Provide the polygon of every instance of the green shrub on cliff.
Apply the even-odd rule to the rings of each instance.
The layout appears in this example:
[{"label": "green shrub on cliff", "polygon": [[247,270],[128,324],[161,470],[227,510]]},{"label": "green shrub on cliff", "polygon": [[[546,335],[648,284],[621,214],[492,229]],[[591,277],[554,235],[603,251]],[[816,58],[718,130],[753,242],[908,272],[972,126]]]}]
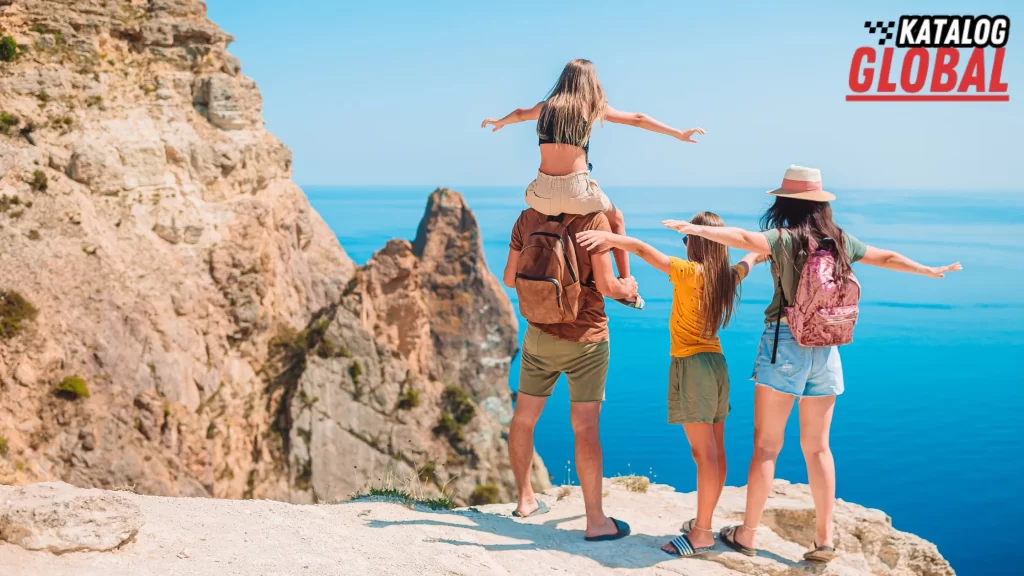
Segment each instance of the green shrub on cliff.
[{"label": "green shrub on cliff", "polygon": [[20,124],[20,119],[12,115],[5,111],[0,111],[0,134],[6,135],[10,135],[13,128]]},{"label": "green shrub on cliff", "polygon": [[56,391],[57,395],[70,400],[76,400],[80,398],[90,398],[90,392],[86,383],[82,378],[75,376],[71,376],[64,379],[57,387]]},{"label": "green shrub on cliff", "polygon": [[37,192],[45,192],[48,187],[48,176],[41,170],[38,169],[33,172],[33,176],[30,184],[33,190]]},{"label": "green shrub on cliff", "polygon": [[16,41],[11,36],[3,36],[0,40],[0,61],[11,62],[17,58],[19,51]]},{"label": "green shrub on cliff", "polygon": [[6,457],[9,452],[9,446],[8,441],[6,437],[0,436],[0,457]]},{"label": "green shrub on cliff", "polygon": [[363,372],[361,364],[358,360],[354,360],[349,368],[349,374],[354,384],[358,386],[360,383]]},{"label": "green shrub on cliff", "polygon": [[450,414],[458,424],[463,425],[468,424],[472,419],[476,410],[470,401],[467,393],[460,387],[456,385],[448,385],[442,394],[441,399],[442,406],[446,412]]},{"label": "green shrub on cliff", "polygon": [[494,484],[476,485],[470,496],[469,501],[470,505],[481,505],[494,504],[499,502],[499,498],[500,492],[498,487]]},{"label": "green shrub on cliff", "polygon": [[397,408],[403,410],[409,410],[418,407],[420,404],[420,392],[408,384],[400,396],[397,404]]},{"label": "green shrub on cliff", "polygon": [[475,413],[475,409],[466,392],[460,387],[456,385],[447,385],[440,399],[442,413],[438,423],[434,430],[435,434],[446,436],[450,442],[460,442],[465,439],[462,431],[463,426],[472,421]]},{"label": "green shrub on cliff", "polygon": [[23,327],[23,323],[34,319],[37,314],[36,308],[19,293],[15,291],[0,291],[0,340],[11,338],[18,334]]}]

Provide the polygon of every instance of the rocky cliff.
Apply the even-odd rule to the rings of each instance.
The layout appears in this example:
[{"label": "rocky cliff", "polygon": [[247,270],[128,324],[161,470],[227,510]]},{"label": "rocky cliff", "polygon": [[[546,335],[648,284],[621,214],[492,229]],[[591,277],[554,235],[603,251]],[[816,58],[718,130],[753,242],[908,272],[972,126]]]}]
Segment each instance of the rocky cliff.
[{"label": "rocky cliff", "polygon": [[[443,512],[371,498],[332,505],[302,506],[263,501],[243,502],[203,499],[160,498],[73,488],[58,483],[16,488],[0,487],[0,572],[30,576],[107,576],[145,574],[216,576],[263,574],[360,575],[430,575],[447,576],[567,574],[582,575],[799,576],[809,574],[844,576],[953,576],[954,571],[932,543],[895,529],[885,513],[838,500],[835,515],[838,558],[826,565],[802,560],[814,537],[814,502],[808,486],[776,481],[759,531],[757,557],[746,557],[720,543],[705,559],[677,559],[664,554],[659,547],[679,534],[679,525],[695,513],[696,493],[678,494],[669,487],[628,482],[621,478],[605,480],[604,509],[610,514],[631,524],[633,534],[617,542],[585,543],[582,495],[578,487],[560,487],[540,496],[552,506],[548,514],[520,521],[509,516],[514,505],[502,504]],[[715,529],[742,522],[746,494],[742,488],[726,487],[712,523]]]},{"label": "rocky cliff", "polygon": [[[516,351],[516,326],[509,303],[486,269],[475,222],[458,193],[435,191],[415,242],[393,241],[358,271],[291,177],[291,154],[262,127],[260,92],[226,49],[232,38],[205,18],[205,5],[197,0],[0,0],[0,483],[19,484],[55,479],[86,487],[129,486],[148,494],[278,499],[301,502],[346,495],[387,474],[438,489],[447,484],[462,501],[480,484],[487,494],[508,497],[512,484],[503,436],[510,406],[507,382],[509,361]],[[546,474],[540,466],[537,481],[546,486]]]}]

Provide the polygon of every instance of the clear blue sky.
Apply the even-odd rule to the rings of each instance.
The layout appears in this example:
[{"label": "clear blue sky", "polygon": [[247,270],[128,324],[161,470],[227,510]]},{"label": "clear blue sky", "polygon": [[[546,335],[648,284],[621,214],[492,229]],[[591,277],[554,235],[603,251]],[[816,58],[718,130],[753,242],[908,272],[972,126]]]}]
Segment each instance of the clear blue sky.
[{"label": "clear blue sky", "polygon": [[[642,112],[680,128],[700,126],[709,132],[697,146],[628,127],[606,125],[596,130],[592,142],[593,177],[607,185],[775,186],[790,163],[821,167],[827,186],[840,188],[977,189],[1024,189],[1024,2],[987,0],[934,1],[783,2],[575,1],[543,2],[292,0],[208,0],[210,17],[238,39],[231,49],[263,91],[267,126],[295,152],[295,178],[302,185],[525,185],[537,171],[538,151],[532,122],[508,127],[495,134],[479,128],[480,121],[541,100],[568,59],[583,57],[593,60],[612,106]],[[863,27],[865,20],[897,20],[901,14],[1008,14],[1013,22],[1003,75],[1011,96],[1010,103],[846,103],[848,68],[855,48],[876,43]]]}]

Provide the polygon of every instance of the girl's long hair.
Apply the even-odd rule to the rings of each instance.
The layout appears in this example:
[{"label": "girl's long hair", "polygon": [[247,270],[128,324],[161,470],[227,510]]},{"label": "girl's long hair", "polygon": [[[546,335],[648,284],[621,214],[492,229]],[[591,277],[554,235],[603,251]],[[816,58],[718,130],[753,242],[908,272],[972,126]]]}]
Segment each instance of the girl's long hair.
[{"label": "girl's long hair", "polygon": [[556,83],[546,98],[537,123],[538,135],[549,131],[554,134],[554,143],[570,143],[574,144],[586,142],[595,123],[602,120],[607,104],[604,92],[598,79],[593,63],[585,59],[574,59],[565,66]]},{"label": "girl's long hair", "polygon": [[[810,240],[813,236],[818,241],[825,238],[831,238],[835,243],[836,251],[835,256],[834,281],[840,283],[851,274],[851,262],[845,246],[845,239],[842,230],[833,220],[832,211],[829,203],[797,199],[777,196],[774,203],[761,215],[760,224],[762,230],[777,229],[787,230],[793,236],[794,256],[795,261],[805,261],[810,252]],[[796,262],[789,263],[796,268]]]},{"label": "girl's long hair", "polygon": [[[689,260],[700,265],[703,273],[703,290],[700,303],[701,315],[703,320],[702,337],[711,338],[715,336],[720,328],[728,325],[739,297],[739,279],[737,273],[730,266],[728,246],[700,237],[689,235],[687,243],[687,255]],[[691,223],[698,225],[724,227],[724,222],[717,214],[710,212],[700,212],[692,218]]]}]

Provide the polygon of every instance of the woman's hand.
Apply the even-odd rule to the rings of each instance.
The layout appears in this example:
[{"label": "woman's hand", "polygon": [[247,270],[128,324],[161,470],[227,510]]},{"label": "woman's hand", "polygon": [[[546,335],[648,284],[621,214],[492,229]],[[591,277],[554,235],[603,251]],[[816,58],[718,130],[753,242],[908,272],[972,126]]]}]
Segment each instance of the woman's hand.
[{"label": "woman's hand", "polygon": [[949,265],[937,267],[928,267],[925,275],[931,278],[944,278],[946,272],[955,272],[962,271],[962,265],[958,262]]},{"label": "woman's hand", "polygon": [[592,230],[589,230],[577,233],[576,238],[582,247],[589,251],[592,251],[600,249],[617,247],[614,239],[618,236],[610,231]]},{"label": "woman's hand", "polygon": [[493,119],[489,118],[484,120],[481,125],[481,128],[484,128],[488,125],[494,125],[492,132],[495,132],[502,128],[505,124],[502,119]]},{"label": "woman's hand", "polygon": [[692,128],[680,132],[677,136],[678,139],[685,142],[694,143],[698,142],[691,137],[695,134],[704,135],[706,134],[705,129],[699,128]]},{"label": "woman's hand", "polygon": [[662,223],[665,227],[672,229],[683,234],[691,234],[694,228],[694,225],[687,221],[683,220],[663,220]]}]

